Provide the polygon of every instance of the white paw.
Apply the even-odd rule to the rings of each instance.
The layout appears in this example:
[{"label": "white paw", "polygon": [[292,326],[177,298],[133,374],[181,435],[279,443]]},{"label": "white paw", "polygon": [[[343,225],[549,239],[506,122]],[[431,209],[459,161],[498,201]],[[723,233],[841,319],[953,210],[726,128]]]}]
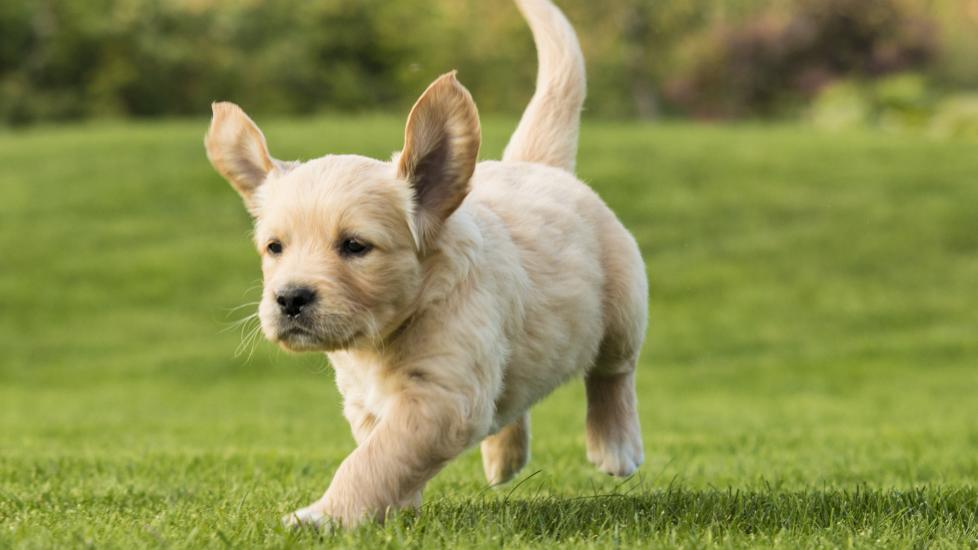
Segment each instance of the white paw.
[{"label": "white paw", "polygon": [[288,528],[296,529],[303,528],[307,528],[322,529],[331,525],[331,521],[329,517],[323,513],[321,507],[314,504],[300,509],[282,517],[283,524]]},{"label": "white paw", "polygon": [[641,441],[625,441],[603,445],[598,449],[588,449],[588,460],[601,471],[607,474],[620,477],[625,477],[634,473],[644,460]]}]

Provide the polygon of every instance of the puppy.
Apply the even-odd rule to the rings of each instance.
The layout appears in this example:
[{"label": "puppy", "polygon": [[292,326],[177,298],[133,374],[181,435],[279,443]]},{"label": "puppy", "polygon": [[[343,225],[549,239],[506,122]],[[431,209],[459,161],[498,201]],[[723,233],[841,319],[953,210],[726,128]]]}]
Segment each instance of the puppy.
[{"label": "puppy", "polygon": [[216,102],[205,144],[210,161],[242,197],[255,222],[255,241],[261,257],[264,287],[259,314],[264,335],[288,351],[325,351],[334,369],[357,447],[339,466],[324,496],[286,517],[288,523],[349,525],[382,519],[389,510],[419,507],[425,484],[450,460],[480,441],[485,475],[492,486],[509,481],[529,458],[529,407],[570,378],[584,376],[587,399],[587,456],[602,472],[623,477],[631,474],[644,459],[634,387],[634,370],[647,325],[647,282],[642,258],[634,239],[599,197],[573,175],[585,85],[584,61],[575,33],[564,16],[549,0],[515,0],[534,34],[540,62],[536,91],[500,161],[478,162],[481,124],[472,97],[451,72],[435,80],[419,98],[408,116],[403,149],[390,163],[352,155],[329,155],[304,163],[273,160],[261,131],[236,104]]}]

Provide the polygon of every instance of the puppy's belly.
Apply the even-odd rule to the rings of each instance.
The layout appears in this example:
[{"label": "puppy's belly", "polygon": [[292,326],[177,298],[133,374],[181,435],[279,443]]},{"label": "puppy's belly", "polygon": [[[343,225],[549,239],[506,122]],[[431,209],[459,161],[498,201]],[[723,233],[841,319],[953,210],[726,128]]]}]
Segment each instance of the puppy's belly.
[{"label": "puppy's belly", "polygon": [[571,378],[582,375],[594,362],[604,333],[602,314],[600,277],[594,273],[592,260],[584,271],[593,275],[553,283],[548,287],[535,289],[533,297],[527,299],[527,315],[521,331],[514,334],[509,343],[510,355],[504,367],[502,391],[496,400],[496,411],[493,429],[499,429],[515,420],[534,404]]},{"label": "puppy's belly", "polygon": [[606,276],[603,255],[624,253],[631,240],[607,207],[591,189],[567,172],[535,164],[486,162],[480,164],[473,182],[473,190],[464,206],[483,220],[482,229],[488,242],[493,237],[512,245],[514,250],[503,253],[503,247],[493,245],[495,256],[483,264],[501,272],[497,279],[507,278],[500,265],[519,276],[521,283],[496,289],[500,296],[518,289],[519,295],[509,297],[509,302],[521,304],[522,316],[511,323],[506,331],[508,358],[504,366],[502,388],[496,399],[496,429],[506,425],[571,377],[583,374],[593,363],[605,333],[604,314]]},{"label": "puppy's belly", "polygon": [[594,352],[590,346],[581,346],[574,349],[569,349],[547,361],[536,361],[516,360],[510,361],[506,368],[503,391],[496,401],[496,410],[492,431],[496,431],[516,420],[532,406],[571,378],[582,375],[593,361]]}]

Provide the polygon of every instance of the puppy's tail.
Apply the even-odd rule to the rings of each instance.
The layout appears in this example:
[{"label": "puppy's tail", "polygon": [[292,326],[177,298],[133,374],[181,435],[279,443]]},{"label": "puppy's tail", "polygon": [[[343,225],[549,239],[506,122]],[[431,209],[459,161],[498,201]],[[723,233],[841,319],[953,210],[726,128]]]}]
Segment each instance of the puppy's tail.
[{"label": "puppy's tail", "polygon": [[583,55],[574,30],[562,12],[550,0],[516,0],[517,5],[530,26],[536,46],[539,61],[536,90],[504,152],[503,160],[535,162],[561,168],[574,173],[581,111],[586,94],[586,73]]}]

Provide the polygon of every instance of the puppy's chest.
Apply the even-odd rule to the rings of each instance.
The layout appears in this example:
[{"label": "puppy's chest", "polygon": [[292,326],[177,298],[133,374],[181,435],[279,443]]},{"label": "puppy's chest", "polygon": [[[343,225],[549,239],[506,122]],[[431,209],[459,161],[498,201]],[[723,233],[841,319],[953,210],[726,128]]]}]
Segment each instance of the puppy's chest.
[{"label": "puppy's chest", "polygon": [[345,354],[331,354],[330,358],[335,370],[337,386],[343,397],[345,406],[360,409],[377,417],[383,417],[384,412],[402,388],[399,377],[386,366],[378,361],[365,358],[355,358]]}]

